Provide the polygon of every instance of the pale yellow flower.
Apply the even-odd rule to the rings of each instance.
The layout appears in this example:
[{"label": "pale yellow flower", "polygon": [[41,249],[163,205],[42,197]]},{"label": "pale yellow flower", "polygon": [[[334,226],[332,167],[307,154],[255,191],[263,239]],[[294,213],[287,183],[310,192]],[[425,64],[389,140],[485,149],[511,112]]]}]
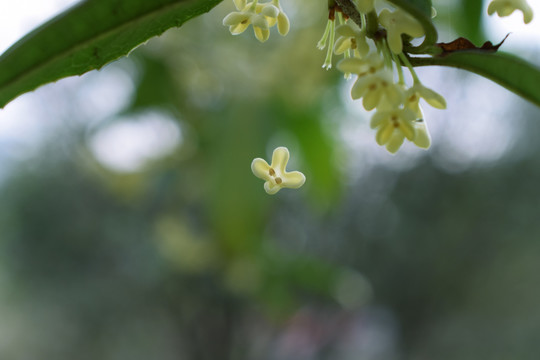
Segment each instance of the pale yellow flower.
[{"label": "pale yellow flower", "polygon": [[251,165],[251,168],[254,175],[259,178],[265,180],[264,188],[267,193],[272,195],[278,192],[282,188],[300,188],[306,181],[305,175],[298,171],[286,172],[286,166],[289,159],[289,150],[285,147],[278,147],[273,152],[271,166],[264,159],[258,158],[254,159]]},{"label": "pale yellow flower", "polygon": [[378,52],[373,52],[368,55],[362,58],[353,57],[349,58],[342,59],[337,65],[337,69],[345,73],[350,73],[355,74],[359,76],[363,76],[369,74],[375,74],[379,70],[383,68],[384,64],[384,59]]},{"label": "pale yellow flower", "polygon": [[410,88],[406,90],[405,95],[405,106],[411,109],[417,114],[418,118],[423,118],[422,113],[420,109],[419,100],[423,99],[430,105],[435,108],[440,109],[446,109],[446,102],[443,96],[439,94],[431,89],[426,87],[419,82],[417,82]]},{"label": "pale yellow flower", "polygon": [[376,141],[380,146],[385,145],[389,152],[394,153],[398,151],[406,137],[409,141],[413,141],[417,135],[415,125],[416,116],[414,112],[407,108],[394,108],[396,109],[377,111],[372,117],[370,125],[372,129],[377,129],[376,136]]},{"label": "pale yellow flower", "polygon": [[[250,23],[253,27],[256,38],[261,42],[268,40],[270,32],[270,27],[268,19],[276,21],[280,11],[277,7],[269,3],[253,6],[253,3],[248,3],[242,11],[232,12],[223,19],[223,24],[228,27],[232,35],[237,35],[242,33],[249,27]],[[240,1],[235,5],[243,5]]]},{"label": "pale yellow flower", "polygon": [[392,12],[387,9],[383,9],[379,16],[379,22],[386,28],[388,45],[393,53],[398,54],[402,52],[403,47],[401,35],[406,34],[414,38],[424,36],[424,30],[421,24],[413,17],[403,10],[397,9],[393,12]]},{"label": "pale yellow flower", "polygon": [[373,74],[368,74],[357,79],[351,90],[351,98],[356,99],[363,98],[362,102],[365,109],[369,111],[378,106],[383,101],[387,101],[391,106],[396,106],[402,103],[404,95],[402,90],[398,85],[394,83],[393,74],[390,70],[382,69]]},{"label": "pale yellow flower", "polygon": [[488,7],[488,14],[491,15],[497,11],[498,16],[503,17],[508,16],[516,10],[522,11],[524,21],[526,24],[533,20],[533,12],[531,8],[528,4],[526,0],[492,0]]},{"label": "pale yellow flower", "polygon": [[336,28],[336,32],[339,37],[335,43],[334,50],[335,54],[339,55],[344,53],[348,50],[352,50],[357,57],[363,57],[369,53],[370,49],[366,39],[366,34],[364,30],[360,30],[357,25],[348,24],[344,24]]}]

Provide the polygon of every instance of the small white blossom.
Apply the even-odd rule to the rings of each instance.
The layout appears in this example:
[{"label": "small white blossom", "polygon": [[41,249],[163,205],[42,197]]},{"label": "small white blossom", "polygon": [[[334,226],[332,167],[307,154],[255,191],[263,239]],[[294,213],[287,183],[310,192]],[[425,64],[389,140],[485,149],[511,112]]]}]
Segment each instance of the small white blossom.
[{"label": "small white blossom", "polygon": [[516,10],[522,11],[524,21],[526,24],[533,20],[533,12],[531,8],[528,4],[526,0],[492,0],[488,7],[488,14],[491,15],[497,11],[498,16],[503,17],[508,16]]},{"label": "small white blossom", "polygon": [[424,36],[424,30],[421,24],[413,17],[403,10],[397,9],[393,12],[392,12],[387,9],[383,9],[379,16],[379,22],[386,28],[388,45],[393,53],[398,54],[402,52],[403,47],[401,35],[406,34],[414,38]]},{"label": "small white blossom", "polygon": [[278,192],[282,188],[291,188],[295,189],[301,187],[306,181],[305,175],[298,171],[286,172],[286,166],[289,159],[289,150],[285,147],[278,147],[273,152],[271,166],[264,159],[258,158],[254,159],[251,165],[251,168],[254,175],[259,178],[265,180],[264,188],[267,193],[272,195]]}]

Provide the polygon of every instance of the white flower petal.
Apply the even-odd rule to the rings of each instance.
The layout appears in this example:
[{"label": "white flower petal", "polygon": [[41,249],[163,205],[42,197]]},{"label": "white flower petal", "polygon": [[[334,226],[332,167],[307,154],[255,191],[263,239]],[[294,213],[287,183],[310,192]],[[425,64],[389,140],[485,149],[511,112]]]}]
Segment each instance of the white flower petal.
[{"label": "white flower petal", "polygon": [[302,173],[298,171],[294,171],[292,172],[284,173],[282,176],[283,183],[282,184],[283,187],[291,188],[295,189],[300,187],[305,183],[306,179],[303,173]]},{"label": "white flower petal", "polygon": [[285,147],[278,147],[273,151],[271,167],[277,170],[282,174],[286,173],[285,172],[286,166],[290,155],[288,149]]},{"label": "white flower petal", "polygon": [[271,195],[275,194],[283,187],[274,184],[270,181],[266,181],[264,185],[264,188],[267,193]]},{"label": "white flower petal", "polygon": [[245,13],[239,12],[230,12],[223,20],[223,25],[228,26],[236,25],[241,23],[244,21],[249,20],[250,16],[250,15]]},{"label": "white flower petal", "polygon": [[257,158],[252,161],[251,168],[252,171],[255,176],[264,180],[269,180],[271,179],[269,171],[270,170],[270,166],[268,164],[265,160],[260,158]]},{"label": "white flower petal", "polygon": [[260,42],[264,42],[268,40],[270,33],[271,32],[267,29],[263,29],[259,27],[255,27],[254,25],[254,32],[256,37]]},{"label": "white flower petal", "polygon": [[284,12],[280,12],[277,18],[277,25],[278,31],[280,35],[285,36],[289,32],[290,26],[290,22],[287,16]]},{"label": "white flower petal", "polygon": [[404,135],[399,132],[394,132],[392,136],[386,145],[386,148],[390,153],[395,154],[399,149],[403,143],[404,141]]},{"label": "white flower petal", "polygon": [[421,147],[419,148],[427,149],[430,147],[431,143],[431,138],[425,122],[423,120],[421,121],[417,121],[415,124],[416,132],[416,136],[413,142],[416,146]]},{"label": "white flower petal", "polygon": [[271,4],[266,4],[268,5],[265,5],[260,13],[261,15],[272,18],[276,18],[280,12],[278,8],[275,6]]},{"label": "white flower petal", "polygon": [[390,139],[395,129],[395,128],[392,122],[388,122],[379,128],[376,134],[376,140],[377,144],[382,145],[386,144]]}]

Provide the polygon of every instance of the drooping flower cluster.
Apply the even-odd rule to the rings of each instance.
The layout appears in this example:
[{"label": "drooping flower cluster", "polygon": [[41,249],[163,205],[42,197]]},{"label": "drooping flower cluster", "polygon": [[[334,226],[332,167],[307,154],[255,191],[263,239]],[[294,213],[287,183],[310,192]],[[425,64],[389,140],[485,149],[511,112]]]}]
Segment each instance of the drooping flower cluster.
[{"label": "drooping flower cluster", "polygon": [[[403,51],[403,38],[417,38],[424,35],[424,29],[416,19],[402,9],[383,9],[377,14],[373,5],[374,0],[358,0],[357,7],[364,21],[368,15],[365,10],[377,15],[377,21],[386,36],[382,36],[374,40],[367,37],[365,27],[361,28],[350,20],[339,15],[329,17],[330,33],[326,32],[321,41],[330,48],[323,66],[330,69],[333,55],[343,54],[344,58],[337,64],[337,68],[344,73],[347,79],[354,73],[356,78],[351,90],[351,96],[354,100],[361,99],[364,107],[367,111],[375,110],[370,126],[376,130],[376,142],[392,153],[397,152],[406,138],[420,148],[429,148],[431,141],[419,102],[422,98],[430,105],[439,109],[446,109],[446,102],[442,96],[422,84]],[[414,85],[407,87],[403,73],[403,66],[407,67],[411,73]],[[338,39],[333,41],[331,31],[334,25],[336,17],[340,23],[335,29]]]},{"label": "drooping flower cluster", "polygon": [[523,14],[523,19],[526,24],[532,21],[533,17],[533,12],[531,8],[528,4],[526,0],[492,0],[488,7],[488,14],[491,15],[496,12],[498,16],[503,17],[508,16],[516,10],[520,10]]},{"label": "drooping flower cluster", "polygon": [[252,24],[256,38],[261,42],[268,40],[270,33],[270,28],[277,26],[278,32],[284,36],[289,32],[290,24],[288,17],[284,12],[278,0],[273,0],[270,2],[262,3],[257,0],[247,3],[247,0],[233,0],[236,7],[237,11],[229,13],[223,20],[223,25],[228,26],[231,34],[236,35],[243,33]]}]

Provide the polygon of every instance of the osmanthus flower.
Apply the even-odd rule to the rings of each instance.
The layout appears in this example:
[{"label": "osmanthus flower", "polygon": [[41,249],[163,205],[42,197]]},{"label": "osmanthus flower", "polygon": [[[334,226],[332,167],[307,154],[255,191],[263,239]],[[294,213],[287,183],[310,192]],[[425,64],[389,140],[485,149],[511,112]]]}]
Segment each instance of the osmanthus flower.
[{"label": "osmanthus flower", "polygon": [[384,67],[384,59],[378,52],[373,52],[362,58],[355,57],[347,58],[341,60],[337,65],[337,69],[345,73],[350,73],[358,75],[360,77],[369,74],[373,74]]},{"label": "osmanthus flower", "polygon": [[440,109],[446,109],[446,102],[443,96],[431,89],[426,87],[419,82],[415,82],[414,85],[405,91],[405,106],[409,108],[415,112],[419,118],[423,118],[422,112],[420,108],[419,101],[420,99],[424,99],[428,104],[435,108]]},{"label": "osmanthus flower", "polygon": [[503,17],[508,16],[516,10],[522,11],[523,15],[524,23],[529,23],[533,18],[533,12],[531,8],[528,4],[526,0],[492,0],[488,7],[488,14],[491,15],[497,11],[498,16]]},{"label": "osmanthus flower", "polygon": [[416,114],[411,110],[407,108],[395,108],[393,109],[378,110],[373,116],[371,120],[370,127],[377,130],[376,135],[376,142],[381,146],[385,145],[389,152],[394,153],[398,151],[406,137],[409,141],[414,141],[417,135],[417,131],[415,126]]},{"label": "osmanthus flower", "polygon": [[[232,12],[223,19],[223,24],[229,27],[231,34],[236,35],[243,33],[248,28],[251,23],[253,27],[256,38],[263,43],[269,38],[270,31],[269,30],[270,27],[268,19],[276,19],[281,11],[277,7],[269,3],[259,4],[253,2],[246,5],[242,11]],[[235,1],[235,5],[238,6],[244,3],[240,0]]]},{"label": "osmanthus flower", "polygon": [[306,179],[303,173],[298,171],[286,172],[286,166],[290,156],[287,147],[278,147],[273,151],[272,162],[270,165],[263,159],[259,158],[254,159],[251,165],[251,168],[254,175],[259,178],[265,180],[264,188],[267,193],[272,195],[278,192],[282,188],[291,188],[295,189],[300,187],[304,184]]},{"label": "osmanthus flower", "polygon": [[355,100],[361,98],[363,98],[362,102],[365,109],[369,111],[377,107],[382,101],[386,101],[393,106],[397,106],[402,103],[404,95],[402,88],[398,84],[394,84],[393,71],[383,68],[375,73],[366,75],[358,78],[353,86],[351,90],[351,97]]},{"label": "osmanthus flower", "polygon": [[357,25],[349,24],[345,24],[337,27],[336,32],[339,36],[335,43],[334,49],[334,53],[338,55],[345,53],[348,50],[352,50],[356,56],[361,58],[365,56],[369,53],[370,49],[369,45],[366,39],[366,34],[364,30],[360,30]]},{"label": "osmanthus flower", "polygon": [[387,34],[387,40],[391,51],[396,54],[401,54],[403,47],[401,35],[406,34],[414,38],[424,36],[424,30],[421,24],[413,17],[406,12],[400,9],[397,9],[393,12],[387,9],[383,9],[379,15],[379,23],[386,28]]}]

